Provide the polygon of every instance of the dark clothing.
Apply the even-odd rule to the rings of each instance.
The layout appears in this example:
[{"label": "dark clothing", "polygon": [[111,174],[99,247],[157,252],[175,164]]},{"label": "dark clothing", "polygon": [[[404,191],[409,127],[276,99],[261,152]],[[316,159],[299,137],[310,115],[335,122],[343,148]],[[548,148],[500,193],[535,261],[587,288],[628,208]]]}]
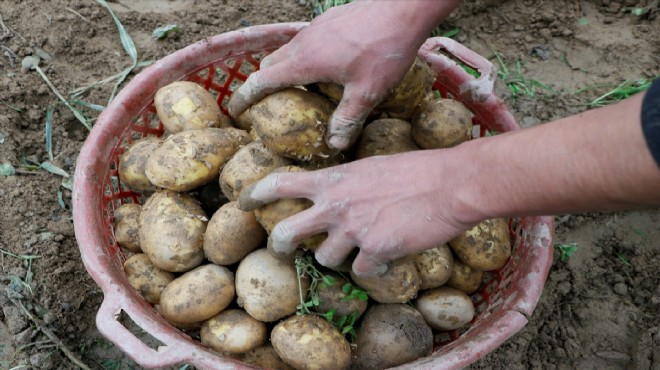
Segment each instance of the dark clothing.
[{"label": "dark clothing", "polygon": [[647,91],[642,104],[641,114],[642,128],[648,146],[651,153],[660,168],[660,78],[656,78]]}]

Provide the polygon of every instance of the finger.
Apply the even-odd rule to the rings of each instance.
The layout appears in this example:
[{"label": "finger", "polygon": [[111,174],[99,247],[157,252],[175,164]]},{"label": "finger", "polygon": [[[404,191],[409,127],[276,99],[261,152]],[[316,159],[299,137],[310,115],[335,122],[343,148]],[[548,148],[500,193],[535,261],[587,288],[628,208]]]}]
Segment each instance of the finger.
[{"label": "finger", "polygon": [[250,184],[240,192],[238,202],[238,208],[244,211],[251,211],[261,207],[266,204],[281,198],[306,198],[310,199],[316,189],[316,178],[319,174],[308,172],[294,172],[290,173],[272,173],[255,183]]},{"label": "finger", "polygon": [[301,242],[310,237],[325,231],[328,226],[322,219],[317,208],[313,207],[293,215],[283,220],[276,224],[271,233],[268,242],[268,248],[277,255],[289,255],[293,253]]},{"label": "finger", "polygon": [[377,104],[381,100],[379,95],[365,93],[365,90],[348,84],[345,88],[342,99],[337,108],[331,117],[328,126],[328,145],[333,148],[341,150],[347,148],[357,137],[369,113]]},{"label": "finger", "polygon": [[381,276],[386,273],[389,267],[388,262],[371,255],[366,254],[362,251],[360,251],[354,261],[352,267],[353,271],[357,276],[362,277],[368,277]]},{"label": "finger", "polygon": [[286,43],[285,45],[281,47],[262,59],[260,63],[259,69],[265,69],[273,66],[277,64],[288,57],[288,51]]},{"label": "finger", "polygon": [[314,252],[316,260],[325,267],[334,268],[341,265],[349,256],[356,247],[355,243],[352,239],[348,238],[341,232],[330,232],[328,236]]}]

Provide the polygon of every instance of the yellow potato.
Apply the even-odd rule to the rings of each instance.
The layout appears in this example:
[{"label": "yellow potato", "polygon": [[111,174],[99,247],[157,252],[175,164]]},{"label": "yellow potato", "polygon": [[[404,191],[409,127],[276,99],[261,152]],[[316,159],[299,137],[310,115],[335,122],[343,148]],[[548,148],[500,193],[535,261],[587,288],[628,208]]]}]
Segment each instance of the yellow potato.
[{"label": "yellow potato", "polygon": [[142,207],[139,220],[140,224],[140,245],[143,251],[158,268],[172,272],[185,272],[199,265],[204,258],[203,243],[203,236],[206,230],[207,218],[197,200],[187,194],[168,191],[159,191],[150,196]]},{"label": "yellow potato", "polygon": [[155,266],[145,254],[139,253],[131,256],[123,263],[124,271],[129,282],[142,296],[148,302],[154,304],[159,304],[161,294],[165,287],[174,280],[175,275],[169,272],[162,270]]},{"label": "yellow potato", "polygon": [[145,173],[145,166],[150,154],[158,147],[162,144],[162,140],[154,136],[147,136],[134,142],[119,158],[118,169],[119,178],[122,184],[126,186],[130,189],[137,192],[153,192],[159,188],[150,182]]},{"label": "yellow potato", "polygon": [[167,132],[170,133],[176,133],[181,131],[207,128],[212,127],[231,127],[230,118],[223,114],[214,96],[200,85],[194,82],[188,81],[177,81],[163,87],[158,90],[154,99],[154,103],[157,114]]},{"label": "yellow potato", "polygon": [[507,263],[512,251],[508,223],[506,219],[497,218],[484,221],[450,241],[449,245],[460,260],[466,265],[474,269],[484,271],[489,271],[501,269]]},{"label": "yellow potato", "polygon": [[139,215],[141,211],[141,206],[138,204],[128,203],[122,205],[115,210],[114,215],[115,219],[114,226],[114,232],[115,240],[124,248],[131,252],[136,253],[141,252],[139,237]]},{"label": "yellow potato", "polygon": [[415,302],[415,307],[417,308],[428,325],[437,330],[452,330],[460,328],[466,325],[473,319],[475,312],[474,306],[469,296],[463,292],[453,288],[447,287],[439,287],[421,293]]},{"label": "yellow potato", "polygon": [[212,264],[207,264],[196,268],[183,274],[173,281],[162,291],[157,311],[167,320],[179,324],[195,324],[211,318],[224,310],[233,300],[235,295],[234,274],[225,267]]},{"label": "yellow potato", "polygon": [[386,118],[373,121],[365,127],[358,141],[356,152],[356,159],[360,159],[378,155],[390,155],[405,152],[420,150],[420,149],[411,137],[411,125],[406,121],[393,118]]},{"label": "yellow potato", "polygon": [[293,370],[293,368],[284,362],[279,356],[271,344],[267,342],[267,344],[237,356],[240,361],[258,368],[277,370]]},{"label": "yellow potato", "polygon": [[421,284],[421,280],[413,260],[402,260],[395,261],[390,267],[386,273],[380,276],[366,277],[359,277],[351,270],[350,274],[355,283],[367,291],[368,296],[380,303],[404,303],[417,296]]},{"label": "yellow potato", "polygon": [[165,189],[181,192],[189,191],[218,178],[222,166],[237,152],[240,147],[249,143],[251,139],[246,131],[234,128],[206,128],[208,129],[191,130],[179,132],[168,137],[161,146],[154,150],[146,162],[145,173],[151,183]]},{"label": "yellow potato", "polygon": [[216,211],[208,223],[204,237],[203,246],[204,253],[207,259],[212,262],[219,265],[230,265],[238,262],[249,253],[258,247],[266,239],[266,233],[262,226],[257,222],[255,217],[254,212],[245,212],[237,208],[237,202],[233,201],[226,204]]},{"label": "yellow potato", "polygon": [[201,327],[200,334],[201,342],[205,345],[219,352],[235,355],[244,353],[255,349],[265,344],[267,337],[267,331],[266,324],[253,318],[244,311],[240,309],[228,309],[224,311],[204,322]]},{"label": "yellow potato", "polygon": [[459,259],[455,259],[450,278],[447,282],[447,286],[457,289],[467,294],[471,294],[477,291],[483,282],[484,272],[479,270],[476,270],[464,264]]},{"label": "yellow potato", "polygon": [[425,251],[414,258],[414,262],[419,273],[421,281],[420,290],[424,290],[438,287],[446,283],[449,279],[452,273],[454,262],[451,250],[445,243],[441,245]]},{"label": "yellow potato", "polygon": [[448,148],[459,144],[472,138],[472,113],[461,103],[453,99],[445,99],[441,98],[422,103],[411,120],[412,128],[412,138],[421,148],[430,149]]}]

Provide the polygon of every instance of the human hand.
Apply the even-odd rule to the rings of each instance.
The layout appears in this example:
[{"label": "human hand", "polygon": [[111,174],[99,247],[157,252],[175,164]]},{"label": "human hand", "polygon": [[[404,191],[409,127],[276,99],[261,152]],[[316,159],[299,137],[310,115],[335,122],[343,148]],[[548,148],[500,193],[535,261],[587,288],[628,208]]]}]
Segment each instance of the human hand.
[{"label": "human hand", "polygon": [[445,150],[442,160],[438,160],[439,151],[428,150],[388,156],[372,157],[342,165],[311,172],[283,173],[271,174],[240,192],[239,207],[244,210],[251,210],[279,198],[306,198],[314,202],[313,206],[278,223],[270,235],[269,246],[276,253],[291,254],[305,238],[326,231],[329,237],[315,250],[316,259],[321,264],[330,267],[338,266],[358,246],[359,252],[352,266],[354,272],[361,276],[382,274],[387,270],[388,262],[410,254],[417,253],[447,241],[473,225],[460,208],[460,204],[454,196],[460,193],[448,176],[441,174],[454,174],[457,170],[453,167],[455,150]]},{"label": "human hand", "polygon": [[398,83],[412,64],[419,48],[431,30],[457,6],[458,0],[433,2],[414,0],[389,2],[385,7],[381,2],[363,0],[330,9],[315,19],[289,42],[261,61],[260,70],[252,73],[242,86],[233,93],[228,107],[232,116],[237,117],[251,105],[267,95],[286,87],[321,82],[336,83],[344,87],[343,98],[329,121],[327,141],[330,148],[345,149],[354,141],[368,114]]}]

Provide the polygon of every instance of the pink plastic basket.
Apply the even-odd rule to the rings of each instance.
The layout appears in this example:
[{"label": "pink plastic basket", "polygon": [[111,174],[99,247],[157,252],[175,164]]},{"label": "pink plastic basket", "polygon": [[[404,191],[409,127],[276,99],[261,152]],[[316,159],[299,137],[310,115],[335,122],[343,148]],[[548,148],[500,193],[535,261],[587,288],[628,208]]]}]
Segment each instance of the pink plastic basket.
[{"label": "pink plastic basket", "polygon": [[[215,94],[224,112],[229,96],[259,65],[259,60],[291,39],[307,23],[285,23],[252,27],[222,34],[203,40],[165,57],[136,76],[117,96],[101,115],[80,152],[74,179],[73,210],[75,232],[85,267],[104,293],[104,300],[98,312],[96,321],[99,331],[135,361],[148,369],[187,363],[202,369],[241,369],[250,367],[235,360],[224,357],[208,349],[165,321],[128,283],[122,268],[124,257],[113,237],[112,223],[114,210],[125,202],[139,202],[140,196],[124,187],[117,175],[118,156],[135,140],[148,135],[162,135],[163,129],[155,113],[153,98],[159,88],[177,80],[194,80]],[[477,360],[500,345],[524,326],[535,307],[543,288],[552,261],[553,217],[532,217],[516,220],[513,230],[514,251],[509,263],[490,280],[474,297],[479,313],[467,331],[448,333],[445,344],[436,348],[433,354],[401,367],[421,369],[453,369],[463,367]],[[481,129],[502,132],[518,129],[518,124],[501,100],[493,94],[495,70],[489,61],[449,38],[431,38],[419,50],[419,56],[431,65],[437,75],[434,87],[444,96],[460,100],[475,114],[474,121]],[[118,317],[122,311],[144,330],[163,344],[156,349],[150,348],[119,322]],[[475,79],[454,61],[459,60],[480,72],[481,77]]]}]

